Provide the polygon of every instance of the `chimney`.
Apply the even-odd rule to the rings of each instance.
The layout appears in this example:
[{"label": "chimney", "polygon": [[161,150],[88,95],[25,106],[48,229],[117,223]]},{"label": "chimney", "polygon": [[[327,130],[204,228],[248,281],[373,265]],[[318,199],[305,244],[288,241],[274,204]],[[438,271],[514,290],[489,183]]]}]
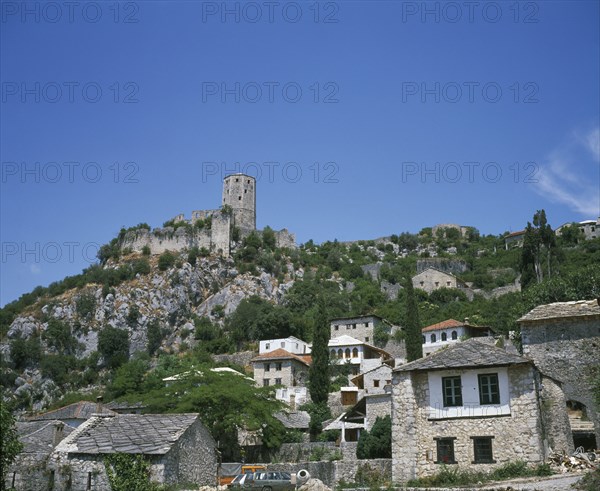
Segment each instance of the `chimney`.
[{"label": "chimney", "polygon": [[63,440],[64,436],[64,423],[60,421],[58,421],[54,423],[53,443],[53,447],[55,447]]},{"label": "chimney", "polygon": [[291,411],[295,411],[296,409],[296,395],[294,394],[290,394],[290,407]]},{"label": "chimney", "polygon": [[96,399],[96,412],[97,414],[101,414],[102,412],[102,404],[103,398],[102,396],[98,396]]}]

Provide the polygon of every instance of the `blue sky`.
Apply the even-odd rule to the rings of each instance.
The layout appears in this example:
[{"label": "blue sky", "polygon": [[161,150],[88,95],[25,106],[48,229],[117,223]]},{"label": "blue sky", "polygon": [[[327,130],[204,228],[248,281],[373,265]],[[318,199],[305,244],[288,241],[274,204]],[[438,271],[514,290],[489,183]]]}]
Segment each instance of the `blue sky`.
[{"label": "blue sky", "polygon": [[120,227],[146,222],[155,227],[177,214],[219,206],[222,174],[241,169],[258,176],[257,226],[286,227],[297,235],[298,242],[367,239],[444,223],[471,224],[487,235],[522,229],[537,209],[545,208],[552,226],[600,216],[600,66],[599,1],[480,2],[476,5],[463,2],[350,1],[333,2],[79,2],[21,2],[1,0],[1,178],[2,305],[35,287],[75,274],[90,264],[98,246],[115,237]]}]

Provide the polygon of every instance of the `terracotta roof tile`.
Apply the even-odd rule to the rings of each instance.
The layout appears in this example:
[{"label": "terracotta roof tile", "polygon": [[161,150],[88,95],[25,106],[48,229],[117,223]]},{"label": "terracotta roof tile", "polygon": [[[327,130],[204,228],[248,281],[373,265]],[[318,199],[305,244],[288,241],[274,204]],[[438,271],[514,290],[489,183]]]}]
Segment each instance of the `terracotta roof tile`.
[{"label": "terracotta roof tile", "polygon": [[310,355],[296,355],[291,353],[284,349],[280,348],[275,350],[265,353],[259,355],[253,358],[250,362],[254,362],[268,360],[274,360],[293,359],[298,361],[306,365],[310,364],[312,359]]},{"label": "terracotta roof tile", "polygon": [[465,322],[460,322],[454,319],[450,319],[443,321],[423,328],[421,332],[426,332],[443,329],[455,327],[460,327],[465,325]]}]

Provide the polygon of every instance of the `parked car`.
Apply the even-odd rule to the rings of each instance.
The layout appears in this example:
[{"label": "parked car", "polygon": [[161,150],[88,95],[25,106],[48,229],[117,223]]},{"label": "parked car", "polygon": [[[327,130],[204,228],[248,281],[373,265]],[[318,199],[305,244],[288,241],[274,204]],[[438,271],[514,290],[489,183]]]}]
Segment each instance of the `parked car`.
[{"label": "parked car", "polygon": [[233,481],[228,485],[228,489],[250,491],[293,491],[296,485],[292,483],[291,475],[285,472],[256,472],[252,473],[241,474],[235,477]]}]

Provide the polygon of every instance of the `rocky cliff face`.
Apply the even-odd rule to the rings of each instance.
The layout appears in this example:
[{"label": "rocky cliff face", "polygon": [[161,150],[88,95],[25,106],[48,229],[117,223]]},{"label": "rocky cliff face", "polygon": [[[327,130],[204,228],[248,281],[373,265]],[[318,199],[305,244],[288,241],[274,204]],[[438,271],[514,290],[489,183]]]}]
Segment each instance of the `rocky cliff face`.
[{"label": "rocky cliff face", "polygon": [[[294,274],[291,264],[283,282],[264,271],[255,276],[249,273],[239,274],[232,259],[220,257],[199,258],[194,266],[185,261],[185,256],[181,256],[178,265],[161,272],[156,265],[157,257],[150,258],[152,266],[150,273],[138,275],[133,279],[108,290],[100,285],[90,284],[29,308],[12,322],[6,338],[0,345],[0,354],[5,361],[11,361],[11,342],[18,338],[38,341],[43,354],[57,354],[56,348],[47,342],[46,332],[53,318],[69,326],[71,334],[78,344],[73,354],[81,361],[98,351],[98,333],[109,326],[127,331],[129,340],[129,354],[147,350],[148,327],[151,322],[158,322],[166,334],[161,345],[165,352],[179,353],[183,343],[190,347],[195,346],[193,316],[208,316],[213,322],[221,323],[224,316],[234,312],[242,300],[255,295],[279,304],[287,290],[292,286]],[[26,392],[33,402],[33,409],[41,409],[61,393],[51,380],[42,377],[38,367],[23,370],[15,380],[13,389],[16,395]],[[80,308],[84,300],[87,308]]]}]

